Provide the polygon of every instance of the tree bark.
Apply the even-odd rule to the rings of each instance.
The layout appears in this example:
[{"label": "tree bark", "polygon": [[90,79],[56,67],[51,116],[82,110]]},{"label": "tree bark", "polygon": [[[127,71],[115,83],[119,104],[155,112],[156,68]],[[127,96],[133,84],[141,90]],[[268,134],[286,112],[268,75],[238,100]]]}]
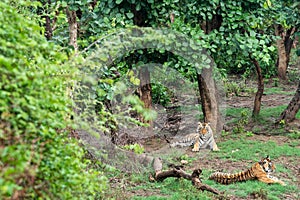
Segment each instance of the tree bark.
[{"label": "tree bark", "polygon": [[51,23],[51,20],[49,16],[45,16],[46,23],[45,24],[45,36],[47,40],[51,40],[53,35],[52,27]]},{"label": "tree bark", "polygon": [[294,96],[287,107],[281,114],[279,118],[275,123],[275,124],[279,124],[283,119],[286,123],[292,122],[295,118],[295,117],[298,112],[300,108],[300,81],[299,79],[298,87],[296,91]]},{"label": "tree bark", "polygon": [[[139,89],[139,95],[141,100],[144,104],[144,108],[149,109],[153,108],[152,107],[152,101],[151,90],[150,73],[147,67],[142,67],[141,69],[140,67],[139,73],[140,85],[138,91]],[[140,117],[140,121],[149,124],[149,131],[152,131],[153,127],[153,121],[146,121],[142,118],[144,117]]]},{"label": "tree bark", "polygon": [[257,74],[257,91],[255,96],[253,112],[252,113],[252,117],[257,117],[259,114],[261,106],[261,100],[264,90],[264,84],[263,80],[262,71],[260,66],[257,60],[251,57],[251,55],[250,54],[250,59],[253,64],[255,65],[255,67]]},{"label": "tree bark", "polygon": [[[206,69],[202,69],[201,74],[199,72],[197,75],[197,81],[201,99],[200,99],[202,107],[202,111],[204,116],[204,120],[205,122],[209,122],[214,133],[218,133],[222,130],[223,126],[219,109],[219,106],[217,98],[218,98],[217,89],[215,82],[213,78],[213,68],[212,65],[209,69],[205,68]],[[222,16],[218,14],[215,14],[211,20],[210,19],[209,21],[207,16],[206,19],[203,19],[200,25],[202,30],[207,34],[209,34],[212,30],[217,29],[219,29],[222,24]]]},{"label": "tree bark", "polygon": [[281,25],[275,25],[275,35],[280,37],[281,38],[276,41],[276,43],[278,51],[278,56],[276,66],[277,64],[278,75],[279,79],[283,80],[287,80],[287,69],[288,67],[290,54],[294,39],[293,41],[292,37],[291,37],[297,30],[295,27],[285,30],[284,29]]},{"label": "tree bark", "polygon": [[67,6],[66,11],[67,17],[69,25],[69,44],[74,47],[75,53],[75,55],[78,51],[77,37],[78,27],[76,11],[70,10]]},{"label": "tree bark", "polygon": [[59,11],[57,10],[55,11],[55,15],[53,19],[51,19],[51,13],[53,8],[51,8],[51,0],[49,0],[46,2],[40,0],[41,3],[46,5],[45,6],[44,8],[38,8],[38,14],[42,16],[40,17],[43,19],[45,19],[45,23],[44,23],[40,25],[45,27],[45,31],[44,36],[45,36],[47,40],[51,40],[53,36],[53,31],[54,31],[56,26],[57,16],[59,15]]},{"label": "tree bark", "polygon": [[208,68],[210,69],[206,69],[206,68],[202,70],[201,74],[197,74],[198,87],[199,89],[201,99],[201,103],[202,111],[204,115],[204,122],[209,122],[211,127],[213,131],[213,133],[219,133],[222,129],[223,126],[220,118],[221,116],[219,110],[219,106],[217,98],[218,98],[217,90],[215,82],[213,78],[212,67]]},{"label": "tree bark", "polygon": [[204,116],[204,122],[209,122],[213,121],[212,113],[211,109],[212,107],[211,103],[212,104],[209,92],[209,90],[206,84],[204,79],[201,74],[197,74],[198,87],[199,89],[201,100],[202,111]]}]

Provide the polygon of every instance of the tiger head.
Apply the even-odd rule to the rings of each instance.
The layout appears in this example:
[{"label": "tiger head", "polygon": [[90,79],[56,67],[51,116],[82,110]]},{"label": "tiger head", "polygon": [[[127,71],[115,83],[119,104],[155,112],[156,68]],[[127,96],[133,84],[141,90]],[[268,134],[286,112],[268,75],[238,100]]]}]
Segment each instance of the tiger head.
[{"label": "tiger head", "polygon": [[270,159],[270,157],[268,156],[265,158],[261,159],[261,161],[259,161],[259,163],[262,169],[267,173],[274,172],[276,168],[275,166]]},{"label": "tiger head", "polygon": [[203,123],[199,122],[198,124],[197,133],[204,135],[208,133],[209,131],[209,127],[210,123]]}]

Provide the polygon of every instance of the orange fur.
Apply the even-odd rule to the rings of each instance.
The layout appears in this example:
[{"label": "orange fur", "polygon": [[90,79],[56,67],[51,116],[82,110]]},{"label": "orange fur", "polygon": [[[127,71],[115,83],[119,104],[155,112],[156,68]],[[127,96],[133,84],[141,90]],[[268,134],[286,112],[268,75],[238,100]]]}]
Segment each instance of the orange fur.
[{"label": "orange fur", "polygon": [[178,146],[184,147],[185,146],[189,146],[193,145],[192,151],[197,152],[202,148],[204,149],[206,148],[210,149],[214,151],[218,151],[219,150],[214,139],[213,132],[209,124],[210,123],[203,123],[203,124],[200,122],[199,121],[196,133],[192,133],[187,135],[179,140],[178,140],[174,142],[169,146],[173,147]]},{"label": "orange fur", "polygon": [[208,178],[222,184],[228,184],[240,181],[255,180],[255,179],[269,184],[274,183],[278,183],[282,185],[285,185],[285,183],[276,178],[271,176],[270,173],[275,171],[276,167],[275,166],[270,159],[268,155],[267,157],[262,159],[261,161],[257,162],[249,169],[243,172],[232,174],[217,172],[214,173]]}]

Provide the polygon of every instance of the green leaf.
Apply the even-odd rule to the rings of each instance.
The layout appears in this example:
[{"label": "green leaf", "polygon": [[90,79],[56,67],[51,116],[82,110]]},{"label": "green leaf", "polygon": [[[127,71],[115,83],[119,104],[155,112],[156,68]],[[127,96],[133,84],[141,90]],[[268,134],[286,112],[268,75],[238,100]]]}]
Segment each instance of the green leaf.
[{"label": "green leaf", "polygon": [[267,48],[271,51],[275,51],[276,48],[273,46],[271,46]]},{"label": "green leaf", "polygon": [[130,19],[134,17],[134,14],[130,12],[131,13],[126,13],[126,16]]},{"label": "green leaf", "polygon": [[123,0],[116,0],[116,4],[118,4],[122,3]]}]

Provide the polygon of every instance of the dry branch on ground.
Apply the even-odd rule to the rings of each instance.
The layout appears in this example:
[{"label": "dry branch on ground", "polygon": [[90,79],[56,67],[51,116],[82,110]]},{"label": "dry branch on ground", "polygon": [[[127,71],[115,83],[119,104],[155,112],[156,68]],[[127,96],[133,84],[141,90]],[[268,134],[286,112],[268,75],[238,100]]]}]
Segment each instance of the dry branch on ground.
[{"label": "dry branch on ground", "polygon": [[217,195],[220,195],[220,192],[217,190],[205,184],[203,184],[200,178],[202,171],[201,169],[195,169],[192,174],[189,174],[184,171],[181,167],[176,167],[175,165],[172,169],[168,170],[162,171],[162,160],[158,158],[155,158],[153,163],[153,167],[155,171],[155,174],[154,179],[152,176],[150,180],[161,181],[165,180],[165,179],[170,177],[183,178],[189,180],[191,180],[193,185],[199,190],[203,191],[207,191],[213,193]]}]

